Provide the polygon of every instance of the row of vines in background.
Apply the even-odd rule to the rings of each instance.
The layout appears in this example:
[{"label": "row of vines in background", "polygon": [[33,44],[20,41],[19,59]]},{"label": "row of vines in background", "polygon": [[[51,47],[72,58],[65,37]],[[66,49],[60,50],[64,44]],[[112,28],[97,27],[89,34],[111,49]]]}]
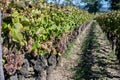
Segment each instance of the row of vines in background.
[{"label": "row of vines in background", "polygon": [[100,15],[95,18],[100,25],[104,32],[106,33],[107,37],[111,43],[112,45],[112,49],[114,50],[117,57],[120,63],[120,11],[115,11],[113,12],[105,13]]},{"label": "row of vines in background", "polygon": [[25,1],[18,1],[8,2],[10,3],[6,6],[2,5],[3,13],[2,31],[3,43],[3,61],[5,74],[6,80],[7,80],[7,78],[11,80],[24,80],[24,76],[28,75],[29,74],[28,67],[32,66],[36,75],[36,80],[41,80],[43,71],[47,69],[47,74],[49,78],[49,75],[52,68],[53,70],[53,66],[59,65],[59,63],[61,60],[61,55],[64,55],[67,48],[68,44],[72,42],[77,36],[84,27],[79,27],[79,25],[85,24],[85,23],[90,21],[93,17],[93,15],[72,6],[60,6],[53,4],[48,4],[41,0],[35,2],[31,1],[27,1],[23,0]]}]

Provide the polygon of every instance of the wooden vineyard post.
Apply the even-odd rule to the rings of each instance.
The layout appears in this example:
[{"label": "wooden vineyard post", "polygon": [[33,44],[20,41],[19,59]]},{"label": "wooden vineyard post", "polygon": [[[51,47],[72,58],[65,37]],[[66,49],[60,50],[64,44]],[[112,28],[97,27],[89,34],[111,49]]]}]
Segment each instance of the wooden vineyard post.
[{"label": "wooden vineyard post", "polygon": [[2,29],[1,31],[2,27],[2,13],[0,9],[0,80],[5,80],[4,77],[3,67],[2,60],[2,38],[1,33]]}]

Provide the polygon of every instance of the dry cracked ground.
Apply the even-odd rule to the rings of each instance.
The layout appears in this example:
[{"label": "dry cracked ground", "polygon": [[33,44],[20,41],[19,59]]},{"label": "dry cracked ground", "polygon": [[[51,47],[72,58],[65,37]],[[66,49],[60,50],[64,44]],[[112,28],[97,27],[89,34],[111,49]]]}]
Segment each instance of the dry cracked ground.
[{"label": "dry cracked ground", "polygon": [[[52,72],[51,77],[49,80],[120,80],[120,65],[119,65],[115,55],[114,50],[113,52],[110,44],[105,35],[102,31],[99,25],[94,22],[92,22],[86,26],[89,26],[82,32],[81,33],[78,37],[70,46],[72,45],[72,47],[69,51],[68,49],[67,59],[65,56],[62,60],[62,62],[61,66],[60,66]],[[35,79],[30,79],[33,80]]]}]

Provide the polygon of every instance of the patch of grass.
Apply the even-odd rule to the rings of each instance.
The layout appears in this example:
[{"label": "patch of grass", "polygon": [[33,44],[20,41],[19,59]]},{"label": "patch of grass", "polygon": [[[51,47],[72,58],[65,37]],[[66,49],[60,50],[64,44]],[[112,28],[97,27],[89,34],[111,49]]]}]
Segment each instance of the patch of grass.
[{"label": "patch of grass", "polygon": [[108,80],[108,78],[106,77],[104,77],[100,79],[98,80]]},{"label": "patch of grass", "polygon": [[73,42],[69,44],[66,51],[65,52],[65,57],[68,58],[69,58],[71,50],[71,49],[73,46],[75,42],[73,40]]},{"label": "patch of grass", "polygon": [[116,59],[116,56],[114,51],[113,51],[109,53],[108,57],[113,60]]},{"label": "patch of grass", "polygon": [[95,50],[97,52],[101,49],[98,47],[96,47]]},{"label": "patch of grass", "polygon": [[104,31],[103,34],[104,36],[105,34],[104,38],[104,42],[105,40],[106,44],[110,44],[109,40],[108,40],[106,35]]}]

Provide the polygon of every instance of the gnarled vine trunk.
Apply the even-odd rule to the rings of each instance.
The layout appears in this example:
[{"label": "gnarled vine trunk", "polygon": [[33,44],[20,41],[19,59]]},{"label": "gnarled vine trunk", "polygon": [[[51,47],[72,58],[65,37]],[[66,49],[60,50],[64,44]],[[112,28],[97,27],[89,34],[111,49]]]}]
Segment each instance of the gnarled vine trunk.
[{"label": "gnarled vine trunk", "polygon": [[1,35],[2,23],[1,25],[2,17],[1,16],[2,14],[0,9],[0,80],[5,80],[4,77],[3,67],[2,60],[2,39]]}]

